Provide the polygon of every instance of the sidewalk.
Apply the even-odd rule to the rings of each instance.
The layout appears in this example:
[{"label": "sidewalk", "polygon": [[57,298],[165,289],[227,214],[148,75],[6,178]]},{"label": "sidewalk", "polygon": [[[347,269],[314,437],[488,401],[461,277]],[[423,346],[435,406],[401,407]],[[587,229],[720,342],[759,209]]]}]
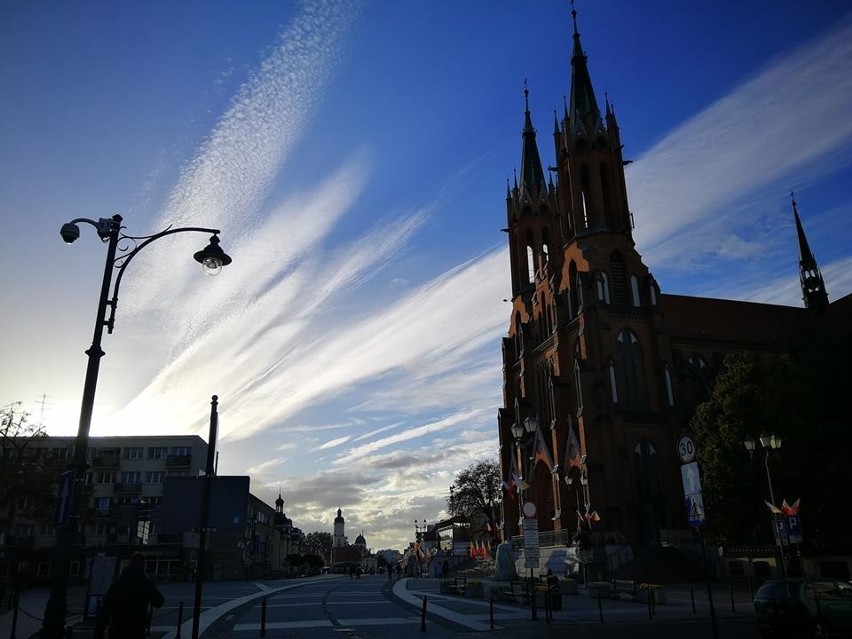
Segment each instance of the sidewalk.
[{"label": "sidewalk", "polygon": [[[28,639],[41,630],[45,607],[49,598],[50,592],[50,587],[40,587],[23,590],[20,594],[16,628],[16,639]],[[68,590],[68,623],[75,623],[82,615],[85,586],[70,586]],[[14,618],[14,609],[9,609],[0,614],[0,639],[8,639],[11,635]]]},{"label": "sidewalk", "polygon": [[[632,601],[630,597],[596,599],[583,594],[562,597],[563,610],[551,611],[551,623],[564,625],[583,623],[610,623],[684,619],[708,619],[711,613],[705,584],[675,584],[666,586],[667,603],[656,605],[649,610],[647,600]],[[403,579],[394,585],[394,595],[414,606],[421,608],[424,596],[427,600],[427,615],[435,615],[474,631],[490,630],[492,605],[487,596],[492,582],[488,579],[482,579],[486,596],[482,598],[471,598],[450,594],[440,594],[440,580],[431,578]],[[749,592],[734,591],[732,605],[731,592],[725,585],[714,584],[713,596],[716,618],[749,618],[754,614]],[[531,621],[531,607],[494,601],[493,606],[493,618],[495,629],[529,628],[530,623],[546,623],[543,605],[537,605],[537,621]]]}]

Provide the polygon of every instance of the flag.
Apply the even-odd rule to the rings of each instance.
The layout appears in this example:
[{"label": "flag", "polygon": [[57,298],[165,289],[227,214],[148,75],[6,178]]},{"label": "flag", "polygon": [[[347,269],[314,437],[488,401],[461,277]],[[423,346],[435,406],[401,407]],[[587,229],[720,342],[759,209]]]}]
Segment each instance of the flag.
[{"label": "flag", "polygon": [[782,500],[781,511],[784,516],[797,516],[799,509],[799,505],[800,499],[797,499],[792,505],[788,504],[786,500]]},{"label": "flag", "polygon": [[773,515],[781,515],[783,514],[781,510],[768,501],[765,501],[765,503]]},{"label": "flag", "polygon": [[601,519],[597,512],[593,510],[589,515],[590,521],[599,522]]},{"label": "flag", "polygon": [[508,492],[511,492],[512,487],[509,483],[504,480],[501,480],[502,488]]},{"label": "flag", "polygon": [[516,488],[520,488],[522,485],[522,481],[521,479],[516,472],[513,472],[513,478],[514,484]]},{"label": "flag", "polygon": [[580,450],[580,443],[574,430],[573,425],[569,424],[566,449],[566,459],[570,467],[579,467],[581,455]]},{"label": "flag", "polygon": [[521,479],[521,481],[520,485],[522,490],[526,490],[529,489],[530,485],[523,479]]}]

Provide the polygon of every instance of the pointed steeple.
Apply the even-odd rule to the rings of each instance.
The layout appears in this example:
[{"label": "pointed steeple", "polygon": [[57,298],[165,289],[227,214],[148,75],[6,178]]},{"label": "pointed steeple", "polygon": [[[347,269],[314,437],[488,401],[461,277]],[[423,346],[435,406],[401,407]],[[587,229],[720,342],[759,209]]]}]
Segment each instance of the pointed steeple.
[{"label": "pointed steeple", "polygon": [[524,91],[525,103],[525,123],[522,136],[523,140],[522,150],[520,184],[523,195],[538,195],[545,192],[545,183],[544,174],[536,141],[536,133],[532,123],[529,107],[529,92],[526,86]]},{"label": "pointed steeple", "polygon": [[823,279],[814,257],[810,249],[797,209],[797,205],[793,192],[790,193],[799,246],[799,263],[800,279],[805,307],[811,309],[821,309],[828,305],[828,298]]},{"label": "pointed steeple", "polygon": [[571,125],[572,131],[578,123],[583,124],[589,118],[594,122],[600,119],[600,113],[595,96],[587,65],[587,57],[583,51],[577,26],[577,12],[572,7],[573,33],[574,47],[571,61],[572,69],[572,76],[570,100],[570,111]]}]

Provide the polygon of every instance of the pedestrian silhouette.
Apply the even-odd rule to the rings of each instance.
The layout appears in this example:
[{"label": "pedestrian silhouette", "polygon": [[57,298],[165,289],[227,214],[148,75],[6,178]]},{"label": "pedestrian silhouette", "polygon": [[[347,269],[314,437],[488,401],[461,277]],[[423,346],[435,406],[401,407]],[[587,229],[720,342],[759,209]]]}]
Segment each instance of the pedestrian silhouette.
[{"label": "pedestrian silhouette", "polygon": [[150,605],[158,609],[164,604],[164,598],[154,583],[145,573],[145,557],[140,553],[135,553],[117,581],[111,586],[104,599],[99,613],[94,638],[99,639],[103,637],[104,629],[108,625],[110,639],[144,639],[148,633],[147,625]]}]

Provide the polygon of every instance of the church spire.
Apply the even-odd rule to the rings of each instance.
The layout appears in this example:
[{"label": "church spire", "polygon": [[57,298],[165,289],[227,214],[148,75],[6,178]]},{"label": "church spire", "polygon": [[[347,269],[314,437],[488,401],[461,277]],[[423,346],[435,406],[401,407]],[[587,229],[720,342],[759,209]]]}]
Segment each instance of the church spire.
[{"label": "church spire", "polygon": [[797,209],[797,205],[793,192],[790,193],[799,246],[799,263],[800,279],[805,307],[812,309],[821,309],[828,305],[828,298],[823,279],[814,257],[809,247],[807,240]]},{"label": "church spire", "polygon": [[531,196],[536,196],[545,192],[545,183],[544,174],[536,141],[536,133],[532,123],[529,105],[529,92],[525,84],[524,94],[525,102],[525,122],[522,136],[523,142],[521,164],[520,186],[523,194]]},{"label": "church spire", "polygon": [[600,113],[595,96],[587,65],[587,57],[583,51],[577,26],[577,13],[572,4],[573,36],[574,45],[571,62],[572,68],[572,76],[570,100],[570,114],[572,129],[579,123],[585,126],[588,118],[594,123],[600,119]]}]

